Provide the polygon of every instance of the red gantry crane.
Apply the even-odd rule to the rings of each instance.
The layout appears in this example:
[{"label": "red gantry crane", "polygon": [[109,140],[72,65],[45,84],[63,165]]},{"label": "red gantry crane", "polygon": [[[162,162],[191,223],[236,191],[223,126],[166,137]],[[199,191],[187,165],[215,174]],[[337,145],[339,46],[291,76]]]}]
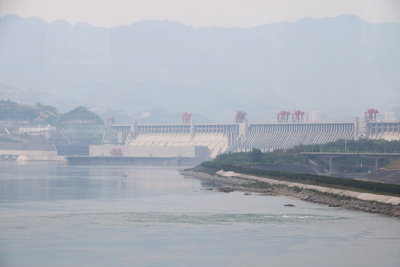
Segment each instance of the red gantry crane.
[{"label": "red gantry crane", "polygon": [[182,115],[182,120],[183,124],[190,124],[191,120],[191,118],[192,114],[187,112],[184,112]]},{"label": "red gantry crane", "polygon": [[111,125],[115,124],[115,118],[112,116],[111,116],[107,118],[107,124]]},{"label": "red gantry crane", "polygon": [[380,112],[376,109],[370,108],[372,109],[368,109],[365,113],[364,111],[365,115],[365,121],[370,122],[376,122],[376,114]]},{"label": "red gantry crane", "polygon": [[292,114],[292,122],[304,122],[304,118],[305,112],[299,110],[295,110]]},{"label": "red gantry crane", "polygon": [[286,111],[280,111],[277,115],[277,120],[279,123],[288,122],[289,118],[290,112]]},{"label": "red gantry crane", "polygon": [[242,111],[237,111],[236,116],[236,123],[243,123],[245,121],[247,113]]}]

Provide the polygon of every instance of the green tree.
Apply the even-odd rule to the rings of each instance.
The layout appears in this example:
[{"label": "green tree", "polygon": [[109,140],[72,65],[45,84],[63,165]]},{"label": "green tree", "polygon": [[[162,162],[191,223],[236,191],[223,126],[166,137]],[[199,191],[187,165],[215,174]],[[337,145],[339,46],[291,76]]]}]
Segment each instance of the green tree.
[{"label": "green tree", "polygon": [[262,153],[260,149],[257,149],[253,148],[251,152],[249,154],[249,161],[252,162],[261,162],[262,160]]}]

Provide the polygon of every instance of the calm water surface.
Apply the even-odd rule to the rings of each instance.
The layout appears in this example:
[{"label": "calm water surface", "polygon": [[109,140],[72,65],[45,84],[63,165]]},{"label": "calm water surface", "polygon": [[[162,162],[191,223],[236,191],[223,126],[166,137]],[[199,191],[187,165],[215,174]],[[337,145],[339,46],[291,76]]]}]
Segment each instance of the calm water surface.
[{"label": "calm water surface", "polygon": [[[382,216],[329,207],[282,197],[264,196],[256,194],[246,195],[242,192],[224,193],[208,190],[213,186],[194,178],[184,177],[179,174],[177,166],[109,166],[31,163],[27,164],[0,163],[0,266],[206,266],[400,266],[400,220]],[[283,207],[288,203],[296,204],[295,208]]]}]

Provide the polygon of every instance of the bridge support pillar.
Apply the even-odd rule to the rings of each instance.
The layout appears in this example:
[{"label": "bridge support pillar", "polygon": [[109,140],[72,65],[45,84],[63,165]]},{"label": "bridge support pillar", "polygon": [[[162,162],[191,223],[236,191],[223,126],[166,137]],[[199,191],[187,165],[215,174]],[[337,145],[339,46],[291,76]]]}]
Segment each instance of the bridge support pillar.
[{"label": "bridge support pillar", "polygon": [[380,157],[376,157],[375,160],[375,171],[378,171],[379,167],[379,161],[381,158]]},{"label": "bridge support pillar", "polygon": [[335,164],[334,159],[339,157],[335,156],[329,156],[329,176],[333,176],[331,175],[333,174],[335,165],[333,164]]}]

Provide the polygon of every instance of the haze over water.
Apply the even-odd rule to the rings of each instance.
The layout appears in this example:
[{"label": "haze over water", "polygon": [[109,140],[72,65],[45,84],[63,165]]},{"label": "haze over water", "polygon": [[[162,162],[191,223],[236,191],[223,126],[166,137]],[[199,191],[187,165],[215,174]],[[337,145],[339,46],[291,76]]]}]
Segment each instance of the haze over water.
[{"label": "haze over water", "polygon": [[[179,174],[177,166],[117,166],[77,165],[34,163],[24,164],[0,163],[0,266],[131,266],[135,265],[156,266],[368,266],[399,266],[400,224],[398,219],[325,206],[278,196],[246,195],[242,192],[222,193],[207,189],[216,187],[194,178],[184,177]],[[283,207],[288,203],[296,204],[295,208]]]}]

